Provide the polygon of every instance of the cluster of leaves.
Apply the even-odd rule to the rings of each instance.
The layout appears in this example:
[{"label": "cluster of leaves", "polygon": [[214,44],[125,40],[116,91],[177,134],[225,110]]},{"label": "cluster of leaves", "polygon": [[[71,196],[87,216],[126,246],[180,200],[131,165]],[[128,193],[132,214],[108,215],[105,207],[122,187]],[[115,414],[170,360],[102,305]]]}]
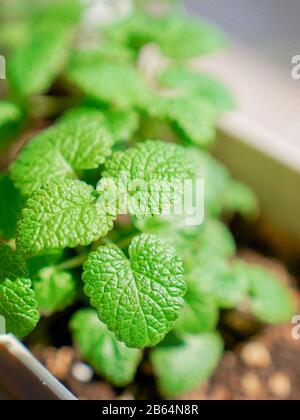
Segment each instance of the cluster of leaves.
[{"label": "cluster of leaves", "polygon": [[[63,114],[60,105],[53,122],[53,108],[49,110],[50,127],[33,136],[6,173],[0,176],[0,236],[4,244],[0,248],[0,315],[5,316],[8,331],[24,338],[34,329],[40,317],[48,317],[77,303],[69,328],[82,355],[100,375],[117,386],[124,386],[133,380],[145,347],[151,347],[150,358],[162,394],[170,397],[192,388],[208,378],[218,363],[223,351],[223,342],[217,330],[220,311],[245,306],[262,322],[276,323],[288,320],[294,309],[290,291],[261,267],[252,266],[235,258],[236,246],[229,230],[221,221],[221,216],[238,212],[245,216],[255,216],[258,211],[256,198],[249,188],[233,180],[226,168],[211,156],[207,147],[214,142],[216,120],[219,114],[234,108],[234,102],[226,87],[210,77],[194,71],[185,60],[191,57],[206,54],[225,45],[223,36],[215,28],[173,12],[159,16],[138,11],[108,27],[96,29],[91,42],[84,27],[84,9],[75,0],[64,0],[40,5],[33,1],[24,24],[24,10],[11,12],[16,26],[22,17],[22,45],[10,39],[5,46],[10,52],[6,99],[0,102],[0,144],[6,143],[11,133],[36,120],[34,101],[38,98],[44,103],[62,103],[67,97],[69,106]],[[206,186],[205,204],[206,220],[202,226],[186,227],[181,217],[153,216],[150,206],[140,206],[152,180],[169,181],[176,190],[178,183],[194,177],[204,178]],[[109,179],[117,181],[124,171],[129,180],[142,179],[146,189],[132,192],[138,205],[130,207],[130,218],[119,218],[119,202],[112,203]],[[164,58],[164,66],[149,77],[140,67],[140,57],[148,43],[156,44]],[[159,140],[147,140],[158,123],[160,129]],[[91,302],[87,308],[83,293]]]}]

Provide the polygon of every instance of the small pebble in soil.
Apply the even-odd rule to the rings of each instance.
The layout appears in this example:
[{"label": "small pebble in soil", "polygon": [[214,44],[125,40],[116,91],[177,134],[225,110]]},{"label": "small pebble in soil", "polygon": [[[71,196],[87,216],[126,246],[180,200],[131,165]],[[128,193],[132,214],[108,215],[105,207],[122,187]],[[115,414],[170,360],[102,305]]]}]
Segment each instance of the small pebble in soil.
[{"label": "small pebble in soil", "polygon": [[248,373],[242,378],[241,382],[242,388],[246,396],[253,399],[258,398],[262,390],[262,386],[258,376],[256,374],[252,373]]},{"label": "small pebble in soil", "polygon": [[270,379],[268,384],[269,388],[275,397],[282,399],[285,399],[289,397],[291,393],[291,384],[289,379],[287,375],[283,373],[275,373]]},{"label": "small pebble in soil", "polygon": [[74,357],[74,352],[72,348],[65,346],[58,350],[53,348],[49,348],[44,352],[45,362],[46,366],[51,373],[59,379],[64,380],[68,373],[70,369],[72,361]]},{"label": "small pebble in soil", "polygon": [[265,346],[261,343],[257,342],[251,342],[253,343],[246,344],[241,351],[240,355],[243,362],[249,367],[265,369],[271,364],[271,357],[269,352]]},{"label": "small pebble in soil", "polygon": [[120,395],[117,399],[119,400],[128,401],[135,400],[135,399],[134,395],[130,392],[128,391],[126,391]]},{"label": "small pebble in soil", "polygon": [[71,373],[74,378],[80,382],[85,383],[90,383],[94,376],[94,372],[92,368],[86,364],[81,362],[78,362],[73,365],[71,369]]},{"label": "small pebble in soil", "polygon": [[211,400],[221,401],[226,400],[230,397],[230,395],[226,387],[221,385],[219,385],[214,388],[210,397]]}]

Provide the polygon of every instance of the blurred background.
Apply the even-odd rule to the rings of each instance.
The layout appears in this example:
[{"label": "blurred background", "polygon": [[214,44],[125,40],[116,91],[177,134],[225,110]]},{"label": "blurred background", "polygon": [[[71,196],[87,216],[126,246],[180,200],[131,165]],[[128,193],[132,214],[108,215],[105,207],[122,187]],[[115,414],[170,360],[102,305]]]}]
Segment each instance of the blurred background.
[{"label": "blurred background", "polygon": [[[300,210],[300,196],[296,193],[300,180],[300,141],[299,137],[300,125],[299,117],[300,111],[300,81],[292,78],[292,58],[300,53],[299,41],[300,37],[300,2],[296,0],[281,1],[277,0],[226,0],[185,0],[184,4],[188,12],[205,18],[218,25],[228,34],[231,40],[230,49],[198,61],[197,66],[201,69],[216,75],[230,86],[237,99],[238,107],[237,111],[223,118],[219,124],[222,139],[218,144],[216,153],[231,169],[236,176],[253,187],[258,193],[265,218],[264,226],[269,221],[288,237],[292,236],[297,243],[296,252],[300,250],[300,225],[298,221]],[[273,200],[280,196],[275,209]],[[252,170],[255,161],[255,171]]]},{"label": "blurred background", "polygon": [[297,0],[227,0],[185,0],[185,4],[188,11],[208,18],[216,23],[234,39],[281,67],[289,77],[291,65],[291,57],[299,52],[300,26],[299,22],[300,10],[300,2]]}]

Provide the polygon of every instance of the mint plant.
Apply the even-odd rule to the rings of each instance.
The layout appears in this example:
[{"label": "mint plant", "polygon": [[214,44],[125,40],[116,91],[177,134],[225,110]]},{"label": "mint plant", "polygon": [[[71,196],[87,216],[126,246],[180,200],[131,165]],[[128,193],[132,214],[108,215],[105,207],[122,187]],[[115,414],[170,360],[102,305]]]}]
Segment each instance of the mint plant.
[{"label": "mint plant", "polygon": [[[30,140],[23,147],[6,172],[0,175],[0,315],[5,317],[8,331],[24,338],[34,330],[40,320],[66,310],[71,311],[70,330],[81,355],[95,369],[96,373],[117,386],[125,386],[133,381],[144,354],[143,349],[150,348],[150,359],[162,396],[171,397],[193,388],[209,378],[221,358],[224,344],[217,328],[221,310],[234,310],[244,305],[253,316],[264,323],[279,323],[290,319],[295,309],[289,289],[263,268],[247,264],[236,257],[236,243],[224,222],[236,212],[245,217],[257,217],[258,204],[254,193],[246,186],[234,180],[226,168],[211,155],[209,147],[215,141],[217,116],[234,108],[234,100],[226,87],[209,76],[194,71],[187,59],[212,52],[227,45],[223,34],[209,25],[180,14],[172,1],[165,2],[160,14],[153,14],[147,1],[135,1],[136,7],[131,16],[92,30],[85,23],[85,8],[76,0],[64,0],[59,2],[26,2],[12,10],[4,7],[4,22],[19,27],[23,45],[6,36],[1,41],[8,54],[9,69],[4,98],[0,102],[0,143],[3,155],[14,147],[21,135],[30,131]],[[183,197],[182,183],[199,178],[205,179],[205,223],[187,227],[183,215],[165,214],[165,202],[172,204]],[[149,44],[155,45],[160,61],[156,69],[148,71],[141,63]],[[114,201],[115,185],[121,190],[128,184],[128,213],[123,215],[120,196]]]}]

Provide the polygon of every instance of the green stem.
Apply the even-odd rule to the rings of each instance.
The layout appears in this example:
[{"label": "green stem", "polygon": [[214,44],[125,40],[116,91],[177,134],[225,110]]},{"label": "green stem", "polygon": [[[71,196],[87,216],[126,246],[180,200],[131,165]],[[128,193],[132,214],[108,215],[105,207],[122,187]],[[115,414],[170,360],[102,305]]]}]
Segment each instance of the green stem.
[{"label": "green stem", "polygon": [[16,244],[15,239],[7,240],[2,239],[4,238],[0,238],[0,243],[3,243],[1,244],[9,246],[14,250],[16,250]]},{"label": "green stem", "polygon": [[80,255],[76,257],[75,257],[60,264],[56,267],[59,270],[68,270],[77,268],[82,266],[83,264],[86,260],[87,259],[87,255]]}]

